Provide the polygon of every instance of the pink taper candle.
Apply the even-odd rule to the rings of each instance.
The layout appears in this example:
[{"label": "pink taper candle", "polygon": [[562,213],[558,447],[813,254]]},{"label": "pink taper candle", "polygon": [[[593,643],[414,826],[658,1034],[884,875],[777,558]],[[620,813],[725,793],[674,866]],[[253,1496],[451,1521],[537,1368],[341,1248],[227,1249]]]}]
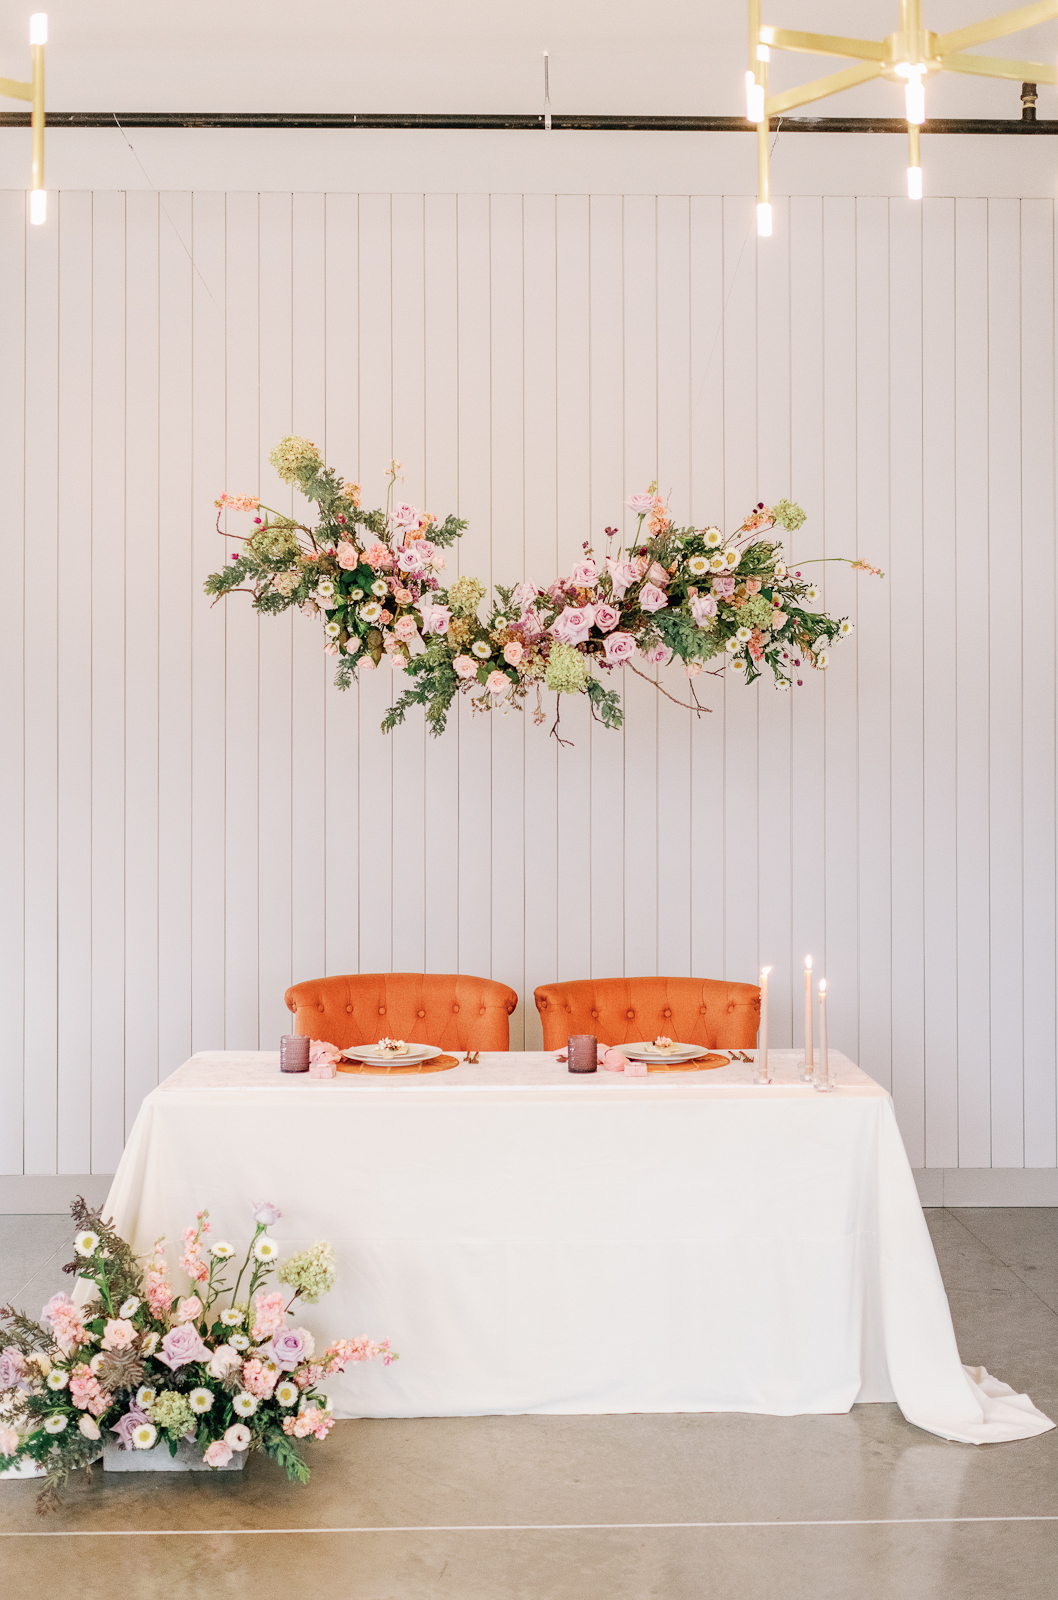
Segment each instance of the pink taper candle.
[{"label": "pink taper candle", "polygon": [[814,1064],[814,1051],[812,979],[812,970],[813,960],[811,955],[807,955],[805,959],[804,990],[805,1041],[804,1046],[804,1064],[808,1076]]}]

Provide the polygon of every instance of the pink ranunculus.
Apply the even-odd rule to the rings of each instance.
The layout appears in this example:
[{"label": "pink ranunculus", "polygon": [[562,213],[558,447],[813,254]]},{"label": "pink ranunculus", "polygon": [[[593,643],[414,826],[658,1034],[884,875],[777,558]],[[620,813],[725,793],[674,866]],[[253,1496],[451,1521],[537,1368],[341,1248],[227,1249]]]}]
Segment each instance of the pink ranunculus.
[{"label": "pink ranunculus", "polygon": [[269,1292],[259,1291],[255,1297],[254,1308],[254,1323],[251,1331],[253,1339],[257,1342],[264,1341],[283,1326],[285,1311],[285,1296],[283,1292]]},{"label": "pink ranunculus", "polygon": [[154,1358],[174,1371],[192,1362],[208,1362],[212,1354],[194,1327],[187,1323],[170,1329],[164,1336]]},{"label": "pink ranunculus", "polygon": [[623,664],[631,659],[636,654],[636,643],[633,635],[623,632],[611,632],[605,640],[604,658],[608,663],[616,665]]},{"label": "pink ranunculus", "polygon": [[718,574],[713,577],[712,584],[712,593],[719,598],[731,598],[734,594],[736,586],[736,578],[730,574]]},{"label": "pink ranunculus", "polygon": [[242,1358],[238,1352],[231,1346],[225,1344],[217,1347],[213,1352],[208,1363],[207,1369],[212,1377],[223,1378],[235,1371],[240,1365]]},{"label": "pink ranunculus", "polygon": [[619,561],[607,557],[607,565],[610,573],[613,597],[621,600],[629,587],[638,580],[639,572],[636,564],[630,561]]},{"label": "pink ranunculus", "polygon": [[393,634],[398,641],[405,643],[409,643],[418,636],[418,631],[414,617],[404,614],[394,623]]},{"label": "pink ranunculus", "polygon": [[464,654],[456,657],[453,662],[453,668],[459,678],[466,680],[477,676],[478,664],[473,658]]},{"label": "pink ranunculus", "polygon": [[210,1468],[219,1468],[225,1466],[231,1460],[233,1452],[232,1448],[223,1438],[212,1442],[204,1453],[203,1460]]},{"label": "pink ranunculus", "polygon": [[702,626],[707,619],[715,616],[717,612],[717,603],[712,594],[705,593],[694,596],[690,603],[690,607],[692,618],[698,626]]},{"label": "pink ranunculus", "polygon": [[251,1209],[254,1222],[266,1226],[271,1226],[281,1219],[282,1213],[279,1208],[269,1201],[251,1201]]},{"label": "pink ranunculus", "polygon": [[523,582],[516,585],[512,592],[512,600],[523,612],[530,607],[538,594],[542,592],[537,584],[530,582]]},{"label": "pink ranunculus", "polygon": [[132,1322],[126,1319],[107,1319],[101,1344],[103,1350],[123,1350],[131,1344],[136,1335],[136,1330]]},{"label": "pink ranunculus", "polygon": [[578,588],[590,588],[598,581],[599,569],[597,562],[591,557],[574,565],[570,575],[570,582]]},{"label": "pink ranunculus", "polygon": [[491,695],[498,696],[506,692],[510,687],[510,681],[504,672],[495,670],[489,674],[486,683],[486,688]]},{"label": "pink ranunculus", "polygon": [[232,1450],[240,1452],[248,1447],[252,1438],[251,1430],[241,1423],[232,1424],[224,1433],[224,1442],[231,1446]]},{"label": "pink ranunculus", "polygon": [[277,1334],[266,1351],[282,1371],[291,1371],[301,1363],[311,1357],[314,1352],[314,1339],[310,1332],[303,1328],[291,1328]]},{"label": "pink ranunculus", "polygon": [[524,646],[519,640],[510,640],[504,645],[503,654],[505,661],[512,666],[517,666],[524,655]]},{"label": "pink ranunculus", "polygon": [[337,557],[339,566],[344,570],[350,571],[355,569],[360,564],[361,554],[355,544],[348,540],[344,540],[339,542]]},{"label": "pink ranunculus", "polygon": [[653,583],[646,583],[640,591],[639,600],[642,610],[653,613],[666,607],[668,603],[667,595]]},{"label": "pink ranunculus", "polygon": [[387,570],[394,566],[394,558],[388,546],[381,542],[376,541],[365,551],[364,558],[365,562],[376,570]]},{"label": "pink ranunculus", "polygon": [[637,515],[647,515],[654,509],[655,497],[653,493],[642,493],[629,496],[624,504]]},{"label": "pink ranunculus", "polygon": [[440,604],[432,604],[422,600],[418,606],[422,617],[422,626],[424,634],[446,634],[451,621],[451,613],[448,607]]},{"label": "pink ranunculus", "polygon": [[180,1298],[173,1316],[173,1323],[196,1322],[203,1310],[203,1304],[197,1295]]},{"label": "pink ranunculus", "polygon": [[649,665],[661,666],[667,664],[672,658],[672,650],[660,641],[641,652],[643,658]]},{"label": "pink ranunculus", "polygon": [[557,641],[573,646],[585,641],[589,635],[594,619],[594,606],[587,605],[582,607],[566,607],[557,617],[551,628],[551,632]]},{"label": "pink ranunculus", "polygon": [[614,629],[620,620],[620,613],[617,608],[605,603],[595,605],[595,612],[594,625],[600,632],[608,633]]}]

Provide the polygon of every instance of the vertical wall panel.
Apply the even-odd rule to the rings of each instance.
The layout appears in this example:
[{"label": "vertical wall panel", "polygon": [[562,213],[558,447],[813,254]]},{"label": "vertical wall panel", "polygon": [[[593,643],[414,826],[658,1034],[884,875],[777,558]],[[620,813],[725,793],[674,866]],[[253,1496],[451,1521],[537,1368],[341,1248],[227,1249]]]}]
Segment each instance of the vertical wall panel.
[{"label": "vertical wall panel", "polygon": [[[1051,202],[799,198],[777,204],[775,237],[758,243],[742,196],[61,195],[55,224],[26,237],[23,195],[0,195],[0,331],[4,572],[16,601],[0,634],[0,976],[8,1025],[0,1162],[4,1171],[109,1171],[145,1092],[194,1048],[275,1046],[287,984],[323,972],[411,968],[491,974],[520,991],[511,1045],[540,1042],[532,989],[551,978],[658,972],[747,979],[772,962],[772,1038],[800,1042],[801,960],[808,949],[831,982],[832,1039],[892,1090],[913,1164],[1054,1166],[1056,1126],[1054,220]],[[791,494],[809,518],[785,543],[790,560],[857,629],[790,697],[700,676],[701,719],[624,673],[625,730],[607,733],[579,699],[562,705],[563,749],[531,714],[475,718],[463,699],[444,740],[429,739],[419,712],[390,738],[377,725],[405,680],[386,663],[340,695],[314,618],[256,619],[244,595],[210,608],[200,587],[253,524],[232,516],[216,534],[214,499],[226,488],[311,519],[312,509],[267,462],[278,439],[305,434],[377,506],[393,454],[402,459],[396,496],[471,522],[444,574],[547,584],[611,527],[636,533],[625,499],[656,476],[677,521],[735,529],[752,503]],[[887,571],[882,581],[831,561],[855,555]],[[688,680],[673,666],[658,681],[685,702]]]}]

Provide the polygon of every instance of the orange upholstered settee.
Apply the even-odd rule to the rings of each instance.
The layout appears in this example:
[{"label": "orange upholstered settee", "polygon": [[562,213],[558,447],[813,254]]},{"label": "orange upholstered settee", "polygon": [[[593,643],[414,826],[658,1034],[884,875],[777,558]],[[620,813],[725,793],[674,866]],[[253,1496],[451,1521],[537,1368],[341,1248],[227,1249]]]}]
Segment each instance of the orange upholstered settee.
[{"label": "orange upholstered settee", "polygon": [[381,973],[332,976],[303,982],[286,990],[285,1003],[294,1016],[294,1033],[328,1041],[341,1048],[372,1043],[385,1036],[457,1050],[507,1051],[509,1047],[509,1017],[517,1005],[517,993],[502,983],[470,976],[411,973]]},{"label": "orange upholstered settee", "polygon": [[574,981],[540,986],[534,993],[542,1024],[545,1049],[564,1047],[569,1034],[593,1034],[608,1046],[650,1040],[659,1035],[710,1048],[754,1048],[760,1020],[760,989],[752,984],[690,978],[641,977]]}]

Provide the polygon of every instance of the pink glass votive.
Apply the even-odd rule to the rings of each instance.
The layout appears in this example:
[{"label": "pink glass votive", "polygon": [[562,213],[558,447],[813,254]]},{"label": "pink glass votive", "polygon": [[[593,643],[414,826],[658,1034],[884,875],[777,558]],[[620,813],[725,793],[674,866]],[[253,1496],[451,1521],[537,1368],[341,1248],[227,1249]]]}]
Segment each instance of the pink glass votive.
[{"label": "pink glass votive", "polygon": [[296,1036],[287,1035],[280,1038],[280,1071],[291,1073],[299,1073],[309,1071],[311,1039],[307,1036]]},{"label": "pink glass votive", "polygon": [[598,1049],[596,1036],[586,1035],[569,1036],[567,1042],[568,1070],[572,1073],[589,1073],[598,1071]]}]

